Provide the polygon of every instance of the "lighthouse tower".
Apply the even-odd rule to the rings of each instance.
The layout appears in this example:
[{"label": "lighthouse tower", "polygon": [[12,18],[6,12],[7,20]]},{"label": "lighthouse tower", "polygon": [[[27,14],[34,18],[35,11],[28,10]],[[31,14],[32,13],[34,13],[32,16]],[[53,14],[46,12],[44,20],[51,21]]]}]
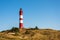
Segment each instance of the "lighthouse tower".
[{"label": "lighthouse tower", "polygon": [[23,27],[23,13],[22,8],[20,8],[19,15],[19,29],[22,29]]}]

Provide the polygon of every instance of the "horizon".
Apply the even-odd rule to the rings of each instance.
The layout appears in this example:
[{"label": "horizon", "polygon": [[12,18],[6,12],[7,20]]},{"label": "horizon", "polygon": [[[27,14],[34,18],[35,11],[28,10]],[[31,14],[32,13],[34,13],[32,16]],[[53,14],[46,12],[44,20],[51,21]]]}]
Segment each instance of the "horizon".
[{"label": "horizon", "polygon": [[44,29],[49,28],[57,30],[60,30],[60,0],[17,0],[19,1],[15,0],[0,0],[0,31],[10,29],[13,27],[19,27],[19,11],[21,7],[23,11],[24,23],[24,27],[27,28],[35,28],[33,27],[38,26],[38,28],[42,28],[40,29],[46,28]]}]

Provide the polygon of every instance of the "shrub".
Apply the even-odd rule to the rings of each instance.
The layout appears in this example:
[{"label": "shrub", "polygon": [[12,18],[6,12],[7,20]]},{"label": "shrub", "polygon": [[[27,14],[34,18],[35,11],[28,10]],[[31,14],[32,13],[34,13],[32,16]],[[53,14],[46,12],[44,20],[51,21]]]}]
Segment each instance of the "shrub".
[{"label": "shrub", "polygon": [[9,31],[14,32],[19,32],[19,28],[15,27],[14,27]]},{"label": "shrub", "polygon": [[39,29],[36,25],[35,29]]}]

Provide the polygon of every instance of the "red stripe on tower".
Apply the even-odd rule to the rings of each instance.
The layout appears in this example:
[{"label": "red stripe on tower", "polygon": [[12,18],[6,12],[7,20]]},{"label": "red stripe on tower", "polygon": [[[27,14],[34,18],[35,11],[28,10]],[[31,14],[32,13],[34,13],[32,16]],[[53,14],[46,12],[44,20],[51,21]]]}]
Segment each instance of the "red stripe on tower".
[{"label": "red stripe on tower", "polygon": [[19,28],[23,28],[23,13],[22,8],[20,8],[19,15]]}]

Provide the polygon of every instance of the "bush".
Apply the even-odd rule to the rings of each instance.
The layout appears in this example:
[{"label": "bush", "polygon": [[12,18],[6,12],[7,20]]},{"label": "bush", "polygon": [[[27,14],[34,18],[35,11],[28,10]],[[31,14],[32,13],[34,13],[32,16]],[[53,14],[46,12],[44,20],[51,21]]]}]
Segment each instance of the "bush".
[{"label": "bush", "polygon": [[35,29],[39,29],[36,25]]},{"label": "bush", "polygon": [[14,27],[9,31],[14,32],[19,32],[19,28],[15,27]]}]

